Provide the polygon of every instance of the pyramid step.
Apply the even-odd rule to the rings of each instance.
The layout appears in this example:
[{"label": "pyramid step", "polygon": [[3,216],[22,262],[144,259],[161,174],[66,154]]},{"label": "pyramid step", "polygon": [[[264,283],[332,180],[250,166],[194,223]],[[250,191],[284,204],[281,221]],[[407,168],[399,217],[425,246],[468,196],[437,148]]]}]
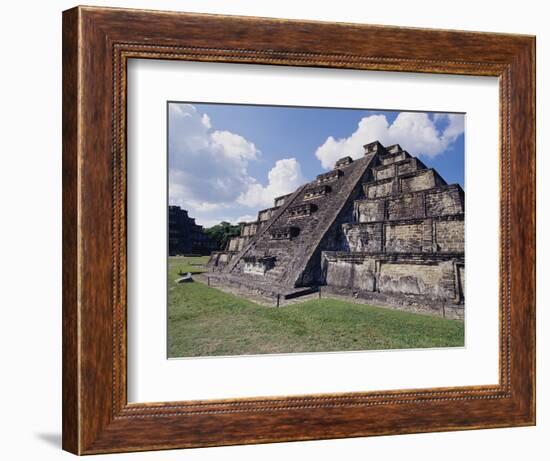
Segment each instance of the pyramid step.
[{"label": "pyramid step", "polygon": [[375,181],[394,177],[420,170],[426,169],[426,166],[417,158],[410,157],[403,160],[392,162],[394,163],[384,164],[380,165],[372,169]]},{"label": "pyramid step", "polygon": [[436,187],[420,191],[399,193],[380,198],[355,200],[354,205],[354,222],[376,222],[452,215],[464,213],[464,193],[461,187],[455,184]]},{"label": "pyramid step", "polygon": [[364,195],[369,199],[384,197],[394,194],[421,191],[445,185],[447,184],[435,170],[431,169],[419,169],[415,171],[398,176],[377,180],[363,184]]},{"label": "pyramid step", "polygon": [[411,158],[411,156],[408,152],[403,150],[398,144],[391,146],[385,148],[388,153],[379,155],[380,163],[383,165],[388,165],[405,160]]}]

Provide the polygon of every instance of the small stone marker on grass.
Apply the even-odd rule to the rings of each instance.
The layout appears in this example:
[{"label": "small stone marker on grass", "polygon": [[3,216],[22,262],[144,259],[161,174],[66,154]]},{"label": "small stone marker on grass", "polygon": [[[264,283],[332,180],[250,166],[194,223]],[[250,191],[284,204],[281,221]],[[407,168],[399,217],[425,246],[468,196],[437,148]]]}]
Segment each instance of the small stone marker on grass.
[{"label": "small stone marker on grass", "polygon": [[193,282],[193,278],[192,277],[191,272],[187,272],[187,274],[180,278],[176,279],[176,283],[182,283]]}]

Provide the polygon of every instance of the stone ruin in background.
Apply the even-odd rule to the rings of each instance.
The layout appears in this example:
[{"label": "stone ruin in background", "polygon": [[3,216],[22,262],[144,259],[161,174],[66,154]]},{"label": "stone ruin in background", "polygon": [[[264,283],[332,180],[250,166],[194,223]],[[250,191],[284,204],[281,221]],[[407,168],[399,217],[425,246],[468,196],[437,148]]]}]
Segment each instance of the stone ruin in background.
[{"label": "stone ruin in background", "polygon": [[383,305],[415,311],[425,311],[453,318],[463,318],[464,306],[464,190],[457,184],[448,185],[440,175],[397,145],[384,147],[377,141],[364,146],[364,157],[355,160],[348,156],[337,161],[333,170],[319,175],[315,180],[300,187],[292,193],[275,199],[274,207],[259,212],[257,221],[242,224],[240,236],[230,239],[226,251],[212,253],[209,262],[209,275],[219,284],[237,287],[267,296],[290,298],[317,291],[365,299]]}]

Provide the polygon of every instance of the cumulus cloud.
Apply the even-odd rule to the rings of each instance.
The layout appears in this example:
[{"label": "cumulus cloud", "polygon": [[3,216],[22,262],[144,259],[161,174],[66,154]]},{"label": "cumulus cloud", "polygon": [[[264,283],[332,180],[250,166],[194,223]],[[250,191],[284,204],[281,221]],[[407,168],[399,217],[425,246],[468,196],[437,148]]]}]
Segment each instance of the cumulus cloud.
[{"label": "cumulus cloud", "polygon": [[183,207],[189,210],[191,215],[199,217],[203,224],[215,222],[217,216],[222,216],[227,220],[233,221],[231,214],[253,216],[249,213],[243,213],[243,207],[255,208],[272,206],[274,197],[290,192],[304,181],[299,162],[294,158],[279,159],[269,173],[267,186],[262,184],[248,173],[248,165],[261,159],[261,153],[254,143],[240,135],[229,131],[216,130],[209,116],[190,104],[169,104],[169,202]]},{"label": "cumulus cloud", "polygon": [[414,155],[422,155],[432,158],[444,152],[464,131],[464,116],[460,114],[436,114],[432,116],[425,113],[401,112],[391,125],[385,115],[373,115],[362,118],[359,122],[356,130],[349,137],[336,139],[330,135],[326,140],[316,151],[315,155],[320,160],[323,167],[328,169],[333,167],[335,161],[344,156],[349,155],[353,158],[360,158],[363,154],[363,145],[378,139],[383,145],[400,144]]},{"label": "cumulus cloud", "polygon": [[306,181],[302,174],[299,162],[294,158],[284,158],[286,159],[277,160],[275,166],[268,172],[268,185],[264,186],[256,182],[252,183],[246,192],[242,193],[238,199],[240,204],[250,207],[269,207],[273,205],[273,198],[287,194],[293,191]]}]

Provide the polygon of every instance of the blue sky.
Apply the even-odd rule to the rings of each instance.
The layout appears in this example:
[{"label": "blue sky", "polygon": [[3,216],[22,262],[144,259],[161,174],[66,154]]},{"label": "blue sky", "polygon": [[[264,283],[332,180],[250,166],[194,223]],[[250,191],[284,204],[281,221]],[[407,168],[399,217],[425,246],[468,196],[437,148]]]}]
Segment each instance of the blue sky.
[{"label": "blue sky", "polygon": [[254,219],[258,210],[271,206],[273,197],[291,192],[320,173],[329,170],[338,158],[349,155],[358,159],[362,154],[362,145],[378,139],[385,145],[398,143],[411,154],[419,157],[427,166],[436,168],[448,183],[464,184],[464,114],[453,114],[349,109],[190,103],[178,103],[170,102],[168,106],[169,126],[169,203],[179,205],[188,210],[190,215],[207,227],[223,220],[234,222]]}]

